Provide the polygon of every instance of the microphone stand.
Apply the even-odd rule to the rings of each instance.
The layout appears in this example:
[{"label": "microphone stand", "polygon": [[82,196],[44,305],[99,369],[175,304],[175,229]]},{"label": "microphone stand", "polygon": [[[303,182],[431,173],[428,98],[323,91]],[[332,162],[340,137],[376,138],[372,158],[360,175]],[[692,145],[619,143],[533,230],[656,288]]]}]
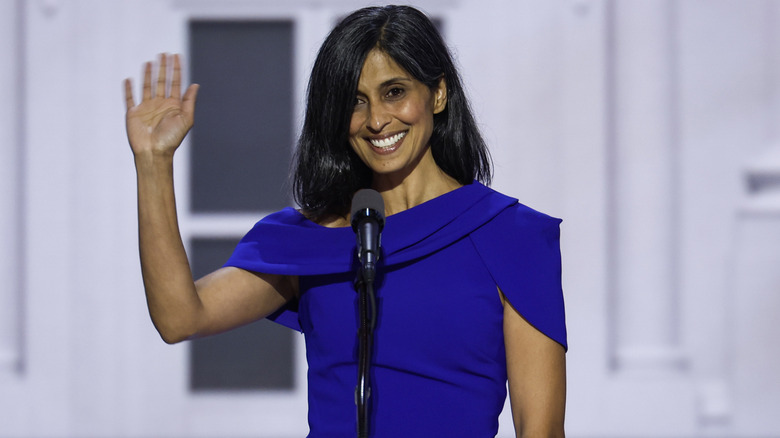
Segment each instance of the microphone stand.
[{"label": "microphone stand", "polygon": [[377,311],[374,285],[377,263],[380,257],[381,233],[385,221],[384,212],[384,201],[379,193],[370,189],[363,189],[356,192],[353,197],[352,203],[351,220],[352,228],[356,232],[359,266],[358,274],[354,286],[359,295],[358,300],[359,325],[358,332],[358,378],[355,393],[355,401],[357,409],[357,438],[368,438],[369,432],[369,399],[371,391],[370,380],[370,375],[372,344]]},{"label": "microphone stand", "polygon": [[370,381],[371,352],[376,316],[376,301],[373,284],[375,272],[371,269],[366,269],[362,264],[355,282],[355,288],[359,295],[358,300],[359,321],[358,338],[359,342],[358,359],[358,381],[355,391],[355,400],[357,408],[357,438],[368,438],[369,426],[369,411],[368,400],[371,392]]}]

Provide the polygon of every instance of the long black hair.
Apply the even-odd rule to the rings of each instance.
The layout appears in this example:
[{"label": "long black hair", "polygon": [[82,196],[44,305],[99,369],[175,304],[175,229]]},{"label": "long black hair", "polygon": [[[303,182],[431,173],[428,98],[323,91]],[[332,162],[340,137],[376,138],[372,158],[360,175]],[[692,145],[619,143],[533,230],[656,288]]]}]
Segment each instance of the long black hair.
[{"label": "long black hair", "polygon": [[311,219],[317,220],[332,216],[346,216],[354,193],[371,185],[372,171],[360,159],[349,144],[348,134],[355,101],[358,81],[366,57],[373,48],[383,51],[418,81],[434,90],[443,76],[447,87],[447,104],[445,110],[435,115],[430,145],[434,161],[444,172],[462,184],[469,184],[475,179],[488,184],[492,175],[489,153],[475,122],[450,53],[440,34],[431,21],[419,10],[405,5],[361,8],[345,18],[333,29],[324,42],[315,61],[308,86],[307,108],[295,158],[293,177],[294,198]]}]

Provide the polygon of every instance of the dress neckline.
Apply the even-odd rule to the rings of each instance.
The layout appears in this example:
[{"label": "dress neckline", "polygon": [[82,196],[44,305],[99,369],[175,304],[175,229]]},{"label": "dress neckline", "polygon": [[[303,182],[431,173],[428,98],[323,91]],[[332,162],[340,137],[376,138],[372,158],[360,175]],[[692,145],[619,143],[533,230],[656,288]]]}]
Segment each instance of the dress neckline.
[{"label": "dress neckline", "polygon": [[[472,183],[457,188],[405,210],[399,212],[386,217],[386,223],[400,221],[410,216],[419,217],[420,215],[425,216],[427,212],[432,212],[437,209],[445,208],[449,205],[456,206],[459,200],[470,197],[474,193],[481,190],[491,190],[475,179]],[[351,226],[335,227],[328,227],[317,223],[308,218],[300,211],[292,207],[285,208],[292,211],[298,216],[302,223],[308,226],[325,229],[340,230],[351,229]]]}]

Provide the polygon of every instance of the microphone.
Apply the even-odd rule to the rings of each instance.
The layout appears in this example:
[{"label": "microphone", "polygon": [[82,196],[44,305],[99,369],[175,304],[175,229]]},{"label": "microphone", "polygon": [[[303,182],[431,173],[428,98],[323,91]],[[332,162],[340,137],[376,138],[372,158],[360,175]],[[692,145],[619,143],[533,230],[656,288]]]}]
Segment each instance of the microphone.
[{"label": "microphone", "polygon": [[377,191],[370,189],[363,189],[356,192],[352,199],[351,220],[351,225],[357,236],[358,257],[361,262],[363,279],[367,282],[373,282],[376,270],[376,264],[380,257],[381,235],[385,220],[384,211],[384,202],[382,197]]}]

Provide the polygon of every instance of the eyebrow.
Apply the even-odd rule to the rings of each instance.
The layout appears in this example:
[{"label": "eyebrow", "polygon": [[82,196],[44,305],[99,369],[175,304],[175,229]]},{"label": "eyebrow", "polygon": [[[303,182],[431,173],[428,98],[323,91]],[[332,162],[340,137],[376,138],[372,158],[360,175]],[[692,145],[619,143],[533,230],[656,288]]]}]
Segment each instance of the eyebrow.
[{"label": "eyebrow", "polygon": [[[379,88],[384,88],[395,83],[402,82],[408,83],[412,82],[412,79],[407,77],[393,77],[382,82],[379,86]],[[365,93],[361,92],[358,88],[357,93],[357,95],[365,95]]]},{"label": "eyebrow", "polygon": [[388,79],[380,84],[379,85],[380,88],[383,88],[393,84],[397,82],[412,82],[412,80],[406,77],[400,76],[397,77]]},{"label": "eyebrow", "polygon": [[410,79],[406,77],[396,77],[383,81],[380,85],[380,87],[385,87],[394,83],[399,82],[411,82],[411,79]]}]

